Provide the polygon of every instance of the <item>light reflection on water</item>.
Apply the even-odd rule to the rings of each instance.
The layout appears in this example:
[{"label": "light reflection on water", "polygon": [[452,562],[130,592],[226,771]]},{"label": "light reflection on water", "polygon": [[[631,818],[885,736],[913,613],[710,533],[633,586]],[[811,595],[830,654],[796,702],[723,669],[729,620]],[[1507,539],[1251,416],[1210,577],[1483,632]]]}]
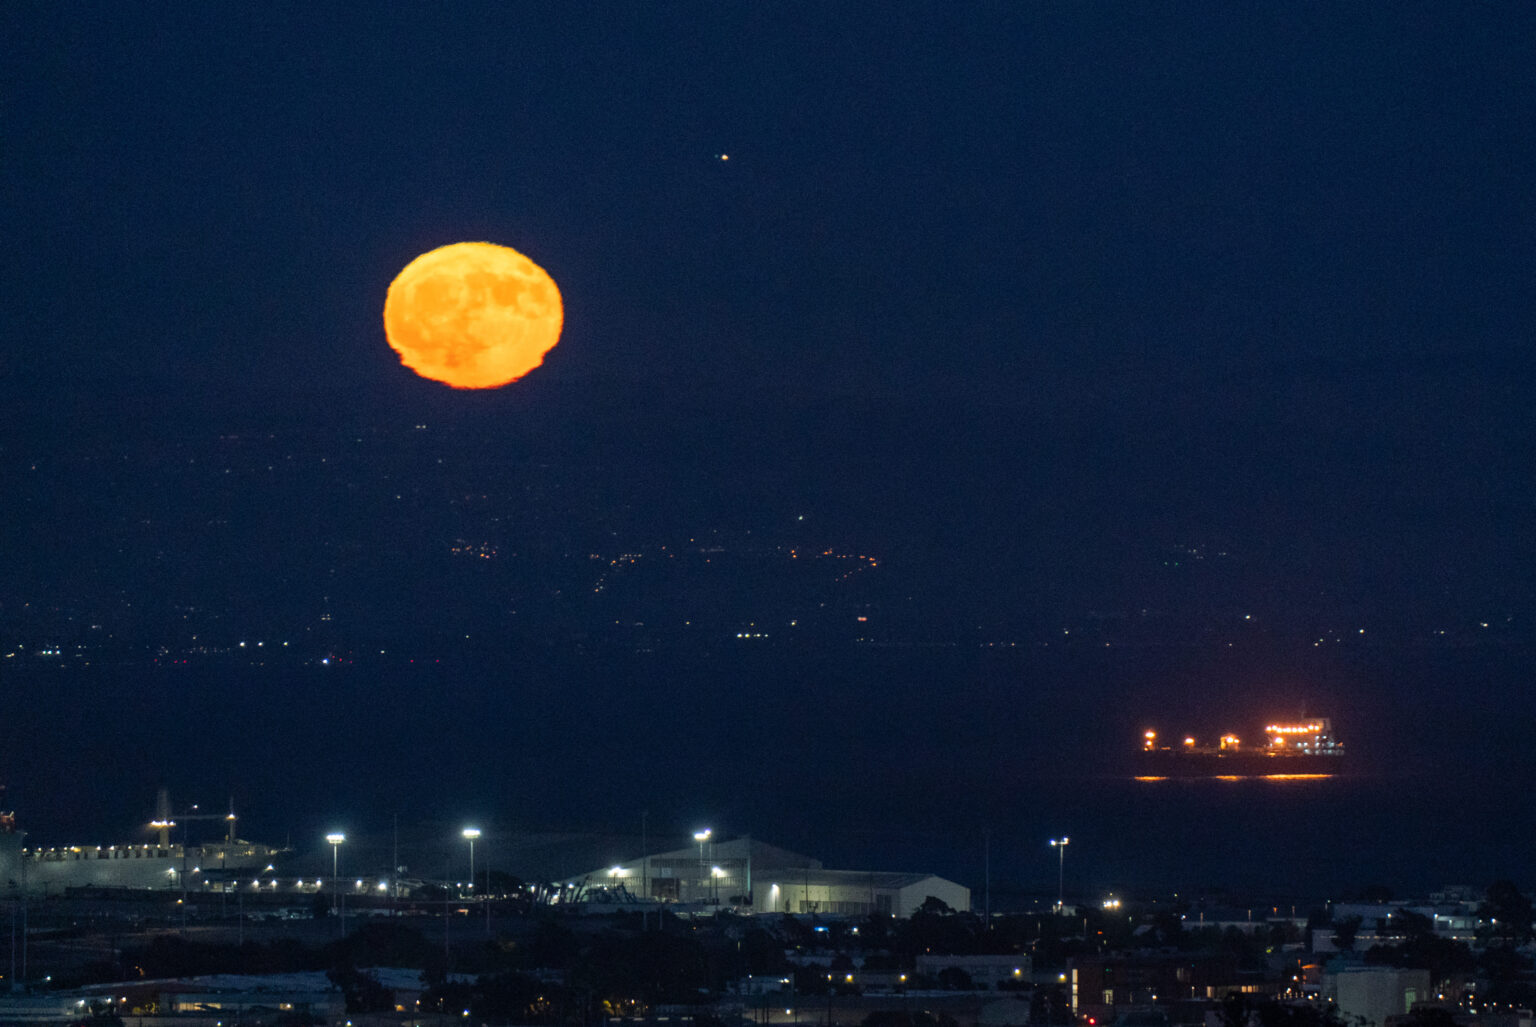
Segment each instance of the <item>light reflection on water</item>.
[{"label": "light reflection on water", "polygon": [[[1230,781],[1257,780],[1272,781],[1311,781],[1331,779],[1340,776],[1333,774],[1265,774],[1261,775],[1211,775],[1176,778],[1180,780],[1207,780]],[[1132,780],[1140,782],[1155,782],[1176,779],[1166,775],[1134,775]]]}]

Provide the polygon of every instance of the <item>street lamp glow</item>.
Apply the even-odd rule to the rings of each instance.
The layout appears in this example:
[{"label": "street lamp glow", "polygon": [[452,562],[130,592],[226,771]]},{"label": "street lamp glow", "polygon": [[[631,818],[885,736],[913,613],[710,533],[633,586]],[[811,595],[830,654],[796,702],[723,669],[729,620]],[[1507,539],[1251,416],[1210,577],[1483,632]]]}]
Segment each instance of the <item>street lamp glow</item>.
[{"label": "street lamp glow", "polygon": [[699,846],[699,862],[700,884],[701,891],[708,889],[712,883],[706,873],[707,862],[705,852],[705,847],[712,834],[712,829],[704,828],[695,832],[693,836]]},{"label": "street lamp glow", "polygon": [[333,847],[333,875],[332,880],[333,904],[337,907],[339,931],[345,936],[344,915],[344,908],[339,890],[339,847],[345,840],[345,835],[339,831],[326,834],[326,839]]},{"label": "street lamp glow", "polygon": [[475,890],[475,841],[479,836],[479,827],[465,827],[464,831],[459,832],[470,845],[470,890]]},{"label": "street lamp glow", "polygon": [[1069,837],[1063,836],[1062,838],[1050,840],[1050,845],[1058,850],[1059,858],[1058,891],[1058,902],[1056,906],[1057,913],[1064,910],[1064,856],[1066,847],[1070,842]]}]

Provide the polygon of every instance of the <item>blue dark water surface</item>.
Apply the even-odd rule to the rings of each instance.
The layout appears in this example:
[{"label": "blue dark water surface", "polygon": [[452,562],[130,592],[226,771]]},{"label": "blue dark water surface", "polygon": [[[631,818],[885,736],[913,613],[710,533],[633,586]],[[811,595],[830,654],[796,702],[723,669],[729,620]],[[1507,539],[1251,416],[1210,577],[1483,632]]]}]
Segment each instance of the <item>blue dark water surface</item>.
[{"label": "blue dark water surface", "polygon": [[[244,836],[306,848],[332,825],[386,832],[397,813],[405,828],[475,819],[504,831],[567,830],[638,834],[643,809],[652,839],[711,825],[723,836],[745,833],[820,857],[831,867],[932,871],[982,889],[987,831],[995,909],[1054,897],[1059,863],[1047,839],[1070,835],[1064,870],[1068,892],[1235,890],[1323,898],[1380,882],[1401,893],[1509,877],[1530,886],[1536,825],[1523,652],[1378,653],[1291,660],[1160,651],[1111,655],[887,649],[822,654],[584,655],[438,664],[287,668],[38,668],[9,672],[4,684],[12,714],[1,772],[34,843],[132,840],[163,783],[183,802],[238,803]],[[1330,717],[1351,749],[1349,775],[1326,780],[1134,781],[1127,758],[1144,726],[1205,732],[1305,710]]]}]

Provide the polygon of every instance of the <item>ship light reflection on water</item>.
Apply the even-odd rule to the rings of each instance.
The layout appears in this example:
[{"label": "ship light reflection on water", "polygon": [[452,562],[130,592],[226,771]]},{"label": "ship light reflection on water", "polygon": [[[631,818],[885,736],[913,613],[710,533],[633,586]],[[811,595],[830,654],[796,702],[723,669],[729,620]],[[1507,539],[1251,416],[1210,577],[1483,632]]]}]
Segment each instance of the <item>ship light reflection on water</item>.
[{"label": "ship light reflection on water", "polygon": [[[1276,774],[1244,775],[1211,775],[1203,777],[1195,777],[1181,778],[1181,780],[1214,780],[1228,782],[1243,781],[1247,780],[1284,782],[1301,781],[1311,781],[1331,779],[1340,775],[1329,773],[1278,773]],[[1138,782],[1157,782],[1171,780],[1167,775],[1136,775],[1131,779]]]}]

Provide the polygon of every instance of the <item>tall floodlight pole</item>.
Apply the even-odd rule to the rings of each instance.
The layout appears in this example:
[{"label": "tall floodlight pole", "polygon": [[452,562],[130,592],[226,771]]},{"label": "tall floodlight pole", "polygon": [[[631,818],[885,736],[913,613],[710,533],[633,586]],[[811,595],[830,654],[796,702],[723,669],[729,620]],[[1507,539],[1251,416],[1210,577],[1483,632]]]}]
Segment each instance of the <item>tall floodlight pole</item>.
[{"label": "tall floodlight pole", "polygon": [[[475,885],[475,866],[474,851],[475,841],[483,835],[478,827],[465,827],[462,832],[462,836],[468,841],[470,862],[469,875],[469,885],[472,893]],[[485,908],[485,922],[487,936],[490,932],[490,896],[489,865],[487,860],[486,865],[486,886],[481,898]]]},{"label": "tall floodlight pole", "polygon": [[[20,847],[21,839],[25,837],[26,831],[17,831],[20,887],[19,892],[13,893],[12,908],[10,966],[10,991],[19,995],[26,975],[26,903],[27,886],[26,875],[29,858],[29,853]],[[17,947],[18,909],[20,913],[20,927],[22,951],[20,977],[17,973]]]},{"label": "tall floodlight pole", "polygon": [[1070,839],[1065,836],[1059,839],[1052,839],[1049,844],[1058,851],[1059,859],[1058,886],[1058,901],[1055,909],[1059,913],[1064,910],[1064,854]]},{"label": "tall floodlight pole", "polygon": [[712,829],[704,828],[694,833],[693,837],[698,842],[700,851],[699,862],[699,867],[701,890],[706,890],[709,882],[705,852],[705,846],[712,834]]},{"label": "tall floodlight pole", "polygon": [[983,827],[984,855],[984,868],[985,896],[984,907],[987,930],[991,930],[992,923],[991,918],[990,889],[990,850],[991,828]]},{"label": "tall floodlight pole", "polygon": [[481,830],[475,827],[465,827],[461,833],[468,842],[469,846],[469,886],[471,893],[474,888],[475,871],[474,856],[474,848],[475,840],[481,836]]},{"label": "tall floodlight pole", "polygon": [[19,981],[23,991],[28,974],[28,891],[27,872],[28,864],[27,853],[22,853],[20,881],[21,925],[21,953]]},{"label": "tall floodlight pole", "polygon": [[493,895],[491,880],[491,867],[487,852],[482,851],[483,874],[485,878],[485,886],[482,899],[485,915],[485,933],[488,938],[491,933],[491,911]]},{"label": "tall floodlight pole", "polygon": [[345,840],[345,835],[340,832],[333,832],[326,835],[326,839],[333,847],[333,902],[337,908],[339,928],[339,933],[345,936],[344,917],[344,909],[339,888],[339,847]]}]

